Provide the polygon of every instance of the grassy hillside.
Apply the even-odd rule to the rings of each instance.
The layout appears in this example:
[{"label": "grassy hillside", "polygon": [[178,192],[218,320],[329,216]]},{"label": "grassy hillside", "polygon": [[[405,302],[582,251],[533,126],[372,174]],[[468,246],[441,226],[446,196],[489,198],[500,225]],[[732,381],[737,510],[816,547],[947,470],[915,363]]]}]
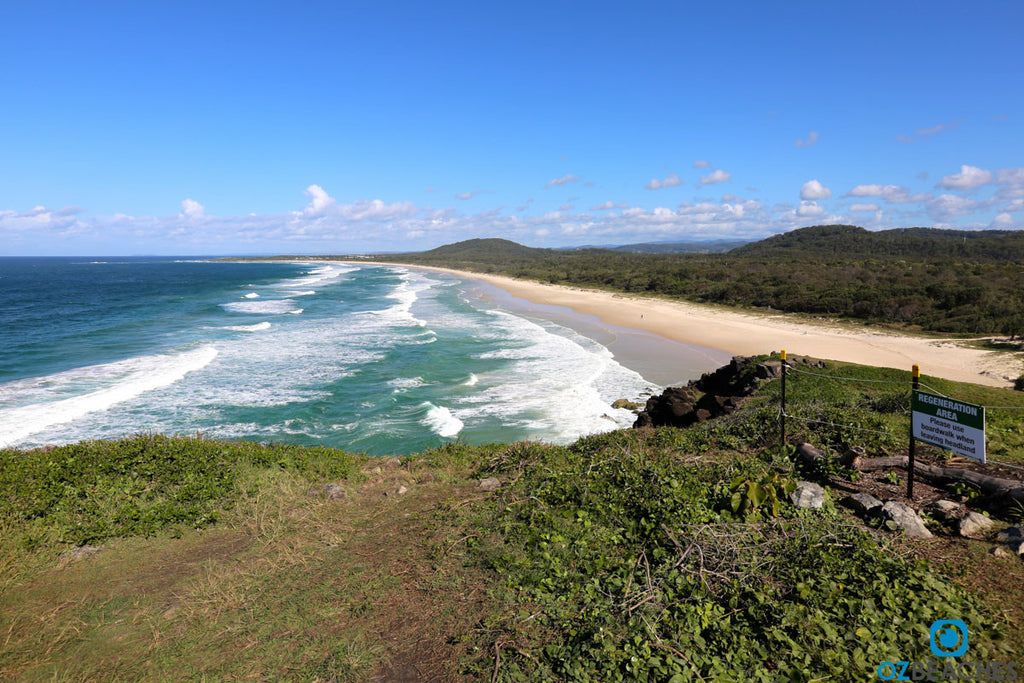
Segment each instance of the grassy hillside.
[{"label": "grassy hillside", "polygon": [[[803,472],[777,443],[777,382],[770,382],[733,416],[690,429],[627,430],[583,439],[566,447],[525,443],[472,447],[459,443],[404,458],[372,459],[335,450],[147,436],[29,451],[0,450],[0,679],[29,680],[289,679],[294,680],[715,680],[866,680],[882,660],[928,660],[927,625],[939,617],[958,617],[969,623],[971,660],[1008,660],[1024,649],[1024,562],[987,555],[989,544],[953,538],[933,521],[938,539],[911,542],[867,527],[835,503],[854,482],[849,472]],[[791,413],[836,421],[841,427],[798,427],[796,437],[839,449],[860,445],[871,455],[899,452],[906,430],[906,374],[832,364],[819,374],[876,381],[861,383],[795,375],[789,387]],[[790,480],[814,476],[830,487],[829,502],[819,511],[798,511],[783,496],[776,515],[769,505],[733,505],[734,495],[753,482],[777,492]],[[1024,405],[1020,393],[924,378],[928,385],[958,397],[991,405]],[[989,424],[1000,431],[1003,458],[1022,458],[1024,431],[1018,413],[1005,412]],[[501,481],[497,492],[478,486],[488,476]],[[924,448],[923,459],[943,457]]]}]

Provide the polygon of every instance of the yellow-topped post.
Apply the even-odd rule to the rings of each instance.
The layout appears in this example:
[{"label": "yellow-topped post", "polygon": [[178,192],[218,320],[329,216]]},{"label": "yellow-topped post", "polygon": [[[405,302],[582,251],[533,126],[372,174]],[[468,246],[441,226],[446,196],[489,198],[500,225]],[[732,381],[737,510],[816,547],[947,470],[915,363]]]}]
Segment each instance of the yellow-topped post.
[{"label": "yellow-topped post", "polygon": [[[913,500],[913,492],[915,461],[916,441],[914,436],[913,423],[913,413],[911,419],[910,433],[908,454],[907,498]],[[913,393],[919,390],[920,370],[919,365],[915,364],[912,367],[912,390],[911,405],[913,405]]]}]

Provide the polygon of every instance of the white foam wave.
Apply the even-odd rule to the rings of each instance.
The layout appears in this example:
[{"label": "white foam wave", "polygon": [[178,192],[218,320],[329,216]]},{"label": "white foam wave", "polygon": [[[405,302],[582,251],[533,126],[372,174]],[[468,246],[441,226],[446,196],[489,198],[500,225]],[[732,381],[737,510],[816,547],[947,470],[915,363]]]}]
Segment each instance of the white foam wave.
[{"label": "white foam wave", "polygon": [[[288,288],[307,287],[336,279],[344,274],[353,272],[360,269],[357,267],[350,267],[334,264],[328,264],[314,269],[304,276],[283,282],[279,286]],[[309,265],[304,263],[301,265]]]},{"label": "white foam wave", "polygon": [[459,418],[455,417],[448,408],[441,406],[437,406],[429,402],[425,402],[419,407],[428,409],[426,414],[421,423],[428,427],[435,433],[442,437],[449,438],[457,436],[463,430],[464,424]]},{"label": "white foam wave", "polygon": [[260,296],[260,294],[254,292],[250,292],[250,293],[245,294],[243,298],[249,299],[253,299],[261,297]]},{"label": "white foam wave", "polygon": [[226,326],[221,329],[236,331],[255,332],[270,329],[273,325],[269,322],[265,321],[254,325]]},{"label": "white foam wave", "polygon": [[478,384],[480,378],[476,374],[470,373],[469,377],[466,381],[462,383],[462,386],[474,386]]},{"label": "white foam wave", "polygon": [[412,308],[419,298],[420,294],[430,289],[436,283],[421,276],[415,275],[403,269],[394,269],[402,279],[386,297],[398,301],[398,304],[385,309],[366,312],[372,315],[382,318],[391,323],[399,325],[411,325],[426,327],[427,323],[413,315]]},{"label": "white foam wave", "polygon": [[566,443],[587,434],[603,432],[630,425],[635,418],[631,411],[611,408],[610,403],[618,398],[635,398],[650,385],[638,374],[620,365],[609,350],[592,340],[570,330],[553,324],[541,325],[520,317],[496,311],[486,311],[496,318],[487,326],[486,336],[503,342],[504,348],[477,355],[481,360],[502,361],[501,368],[476,376],[477,389],[470,395],[458,399],[462,419],[488,418],[535,432],[531,438],[558,443]]},{"label": "white foam wave", "polygon": [[299,309],[295,309],[287,311],[287,313],[294,315],[298,315],[303,313],[305,309],[301,308],[297,308]]},{"label": "white foam wave", "polygon": [[406,378],[396,378],[387,382],[387,385],[393,387],[395,393],[403,393],[409,389],[424,386],[425,383],[422,377],[416,376],[418,377]]},{"label": "white foam wave", "polygon": [[233,302],[221,304],[223,308],[231,312],[251,314],[283,314],[293,312],[296,302],[290,299],[279,299],[277,300],[247,301],[243,302]]},{"label": "white foam wave", "polygon": [[173,355],[157,355],[140,357],[98,366],[90,366],[34,380],[35,395],[40,398],[60,396],[72,386],[97,383],[97,379],[109,386],[68,398],[40,402],[0,411],[0,446],[11,445],[52,426],[72,422],[90,413],[101,411],[150,391],[173,384],[186,376],[210,364],[218,356],[218,350],[210,344],[194,350]]},{"label": "white foam wave", "polygon": [[314,290],[308,290],[304,291],[296,292],[289,294],[294,297],[315,295],[317,292]]}]

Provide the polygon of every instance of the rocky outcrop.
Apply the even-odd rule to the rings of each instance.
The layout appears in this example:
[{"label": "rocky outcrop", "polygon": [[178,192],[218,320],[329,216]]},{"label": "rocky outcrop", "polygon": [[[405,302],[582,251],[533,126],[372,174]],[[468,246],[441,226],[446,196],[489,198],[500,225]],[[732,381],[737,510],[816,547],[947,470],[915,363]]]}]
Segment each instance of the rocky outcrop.
[{"label": "rocky outcrop", "polygon": [[749,358],[737,356],[728,364],[682,387],[669,387],[661,395],[650,398],[634,423],[634,428],[664,426],[685,427],[717,417],[730,414],[736,410],[743,398],[752,394],[763,381],[773,379],[781,374],[781,361],[756,362]]}]

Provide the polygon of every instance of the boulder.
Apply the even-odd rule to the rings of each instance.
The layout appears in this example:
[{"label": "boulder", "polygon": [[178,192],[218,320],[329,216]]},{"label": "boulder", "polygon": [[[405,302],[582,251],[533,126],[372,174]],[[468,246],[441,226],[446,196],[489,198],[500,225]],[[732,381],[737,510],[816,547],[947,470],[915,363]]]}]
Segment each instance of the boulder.
[{"label": "boulder", "polygon": [[796,488],[790,495],[790,499],[795,506],[805,509],[812,508],[821,508],[825,501],[825,490],[819,485],[813,482],[799,481]]},{"label": "boulder", "polygon": [[982,537],[990,530],[993,525],[992,520],[980,513],[971,511],[966,514],[959,522],[958,527],[959,534],[964,537],[973,538],[978,538]]},{"label": "boulder", "polygon": [[1006,548],[1002,546],[994,546],[989,550],[989,554],[990,554],[997,558],[1008,558],[1014,555],[1011,551]]},{"label": "boulder", "polygon": [[932,537],[932,533],[926,528],[923,521],[916,511],[905,504],[894,501],[890,501],[883,504],[879,512],[881,519],[887,523],[891,523],[905,532],[908,537],[924,539]]},{"label": "boulder", "polygon": [[347,490],[341,486],[333,483],[328,483],[324,488],[324,492],[328,500],[341,500],[347,498]]},{"label": "boulder", "polygon": [[1023,539],[1024,539],[1024,525],[1016,525],[1018,526],[1009,527],[999,532],[996,539],[999,543],[1008,543]]},{"label": "boulder", "polygon": [[618,409],[637,410],[641,408],[640,404],[629,400],[624,398],[619,398],[611,404],[611,408]]},{"label": "boulder", "polygon": [[317,486],[312,488],[308,491],[308,495],[315,497],[323,496],[329,500],[344,500],[347,496],[347,490],[343,487],[334,483],[328,483],[322,486]]},{"label": "boulder", "polygon": [[928,506],[926,509],[929,513],[946,522],[950,522],[963,516],[965,509],[962,504],[947,500],[938,500]]},{"label": "boulder", "polygon": [[851,509],[856,513],[863,516],[879,510],[883,506],[882,502],[872,495],[865,493],[857,493],[846,497],[839,503]]},{"label": "boulder", "polygon": [[781,361],[767,361],[756,366],[755,372],[755,376],[759,379],[767,380],[781,377],[782,371],[782,365]]},{"label": "boulder", "polygon": [[480,480],[477,487],[482,490],[487,491],[495,491],[499,489],[501,485],[501,481],[494,477],[489,477]]}]

